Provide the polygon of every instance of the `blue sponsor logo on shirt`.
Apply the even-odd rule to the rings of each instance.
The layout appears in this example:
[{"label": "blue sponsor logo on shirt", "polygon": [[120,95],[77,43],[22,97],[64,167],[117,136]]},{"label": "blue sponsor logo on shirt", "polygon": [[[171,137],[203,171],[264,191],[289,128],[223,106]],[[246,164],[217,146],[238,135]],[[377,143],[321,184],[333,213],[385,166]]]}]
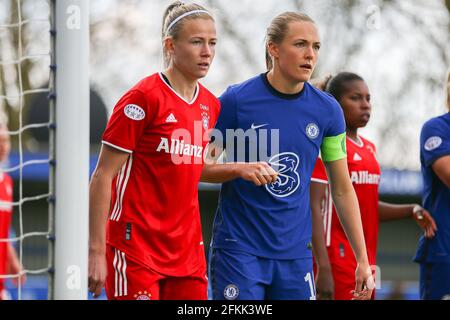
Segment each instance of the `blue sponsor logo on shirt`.
[{"label": "blue sponsor logo on shirt", "polygon": [[284,152],[286,153],[281,153],[274,156],[269,160],[269,164],[273,167],[276,172],[278,172],[278,176],[277,180],[273,183],[265,186],[267,190],[273,195],[277,197],[286,197],[290,195],[295,192],[298,188],[300,184],[300,177],[298,171],[299,161],[299,157],[294,153],[288,152]]}]

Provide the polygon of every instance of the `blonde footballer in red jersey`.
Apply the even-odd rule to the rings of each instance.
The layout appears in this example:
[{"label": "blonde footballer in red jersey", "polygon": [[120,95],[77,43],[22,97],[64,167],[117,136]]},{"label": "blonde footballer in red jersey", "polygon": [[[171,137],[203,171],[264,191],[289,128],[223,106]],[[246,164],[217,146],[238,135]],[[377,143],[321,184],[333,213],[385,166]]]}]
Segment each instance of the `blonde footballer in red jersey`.
[{"label": "blonde footballer in red jersey", "polygon": [[159,299],[169,300],[188,299],[202,300],[207,298],[206,266],[201,228],[197,190],[203,164],[204,151],[208,143],[209,130],[214,127],[220,108],[218,99],[197,81],[206,76],[215,54],[216,34],[214,19],[204,7],[196,4],[187,4],[177,1],[167,8],[163,21],[163,48],[167,70],[144,79],[127,92],[116,105],[103,136],[103,143],[97,167],[93,175],[90,186],[89,290],[97,297],[105,284],[107,298],[121,300],[136,299],[140,300]]},{"label": "blonde footballer in red jersey", "polygon": [[[16,251],[11,242],[6,241],[9,237],[10,228],[11,226],[13,209],[12,205],[13,199],[13,181],[9,175],[0,170],[0,253],[0,276],[9,275],[18,275],[18,277],[13,278],[13,282],[18,286],[19,282],[22,286],[26,280],[26,274],[20,275],[20,273],[23,269],[17,256]],[[4,114],[0,114],[0,163],[2,163],[8,158],[10,150],[10,140],[8,132],[6,116]],[[6,300],[9,296],[6,291],[4,284],[4,279],[0,278],[0,300]]]},{"label": "blonde footballer in red jersey", "polygon": [[[333,95],[343,108],[347,127],[347,160],[350,177],[358,199],[369,261],[372,267],[376,266],[376,256],[379,221],[388,221],[413,217],[428,237],[433,237],[436,230],[436,226],[433,219],[426,210],[416,204],[394,205],[379,201],[378,190],[381,172],[376,156],[376,149],[373,143],[358,135],[358,129],[366,126],[370,118],[371,113],[370,92],[364,80],[359,75],[343,72],[327,80],[326,91]],[[317,268],[316,282],[318,299],[350,300],[352,296],[350,292],[354,286],[354,277],[353,272],[356,262],[345,233],[338,219],[327,189],[328,179],[322,163],[319,158],[312,176],[311,187],[311,205],[313,217],[313,245]]]}]

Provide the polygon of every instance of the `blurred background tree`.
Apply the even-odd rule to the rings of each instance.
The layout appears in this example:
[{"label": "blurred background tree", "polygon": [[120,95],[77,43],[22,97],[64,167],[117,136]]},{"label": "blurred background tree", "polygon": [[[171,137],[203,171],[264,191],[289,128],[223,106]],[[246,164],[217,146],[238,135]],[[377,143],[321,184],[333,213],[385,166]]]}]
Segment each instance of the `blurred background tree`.
[{"label": "blurred background tree", "polygon": [[[442,84],[446,69],[450,64],[449,40],[450,20],[450,1],[436,0],[401,1],[387,0],[344,0],[340,1],[318,0],[313,2],[301,0],[261,1],[246,0],[234,1],[207,0],[202,2],[213,10],[217,19],[219,42],[216,60],[209,75],[204,81],[218,96],[229,84],[238,82],[265,70],[264,53],[264,37],[267,26],[276,14],[289,10],[297,10],[305,12],[315,19],[322,37],[323,45],[315,76],[319,77],[344,70],[360,73],[367,81],[372,92],[374,109],[373,118],[363,133],[374,141],[379,147],[379,155],[382,166],[418,169],[418,133],[420,126],[426,119],[443,112],[443,101]],[[161,69],[162,64],[160,28],[162,12],[171,1],[117,0],[93,0],[91,4],[91,81],[93,89],[99,92],[110,110],[123,92],[144,76]],[[48,53],[48,25],[24,24],[21,30],[23,54],[32,54],[31,49]],[[23,91],[45,85],[44,79],[48,74],[48,64],[34,59],[24,59],[21,63],[21,75]],[[19,27],[0,29],[1,50],[0,60],[7,61],[18,59]],[[17,65],[0,64],[0,90],[2,96],[17,96],[19,79]],[[22,19],[39,16],[48,17],[47,0],[22,0]],[[1,0],[1,24],[18,22],[17,0]],[[12,129],[18,127],[18,99],[1,99],[0,103],[10,117]],[[28,105],[31,97],[24,95],[24,106]]]}]

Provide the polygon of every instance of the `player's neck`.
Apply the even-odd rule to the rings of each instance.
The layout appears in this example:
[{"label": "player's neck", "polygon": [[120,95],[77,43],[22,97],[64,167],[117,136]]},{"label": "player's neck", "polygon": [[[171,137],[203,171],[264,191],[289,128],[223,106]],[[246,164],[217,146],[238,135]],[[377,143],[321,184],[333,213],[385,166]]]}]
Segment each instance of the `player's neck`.
[{"label": "player's neck", "polygon": [[278,91],[284,94],[297,94],[301,92],[303,90],[304,86],[304,82],[298,82],[291,80],[288,79],[281,74],[282,73],[277,70],[273,69],[267,74],[267,78],[271,86]]},{"label": "player's neck", "polygon": [[192,100],[196,94],[197,87],[198,81],[186,77],[181,73],[172,68],[169,68],[162,73],[168,78],[171,88],[187,101],[192,101]]},{"label": "player's neck", "polygon": [[359,137],[356,129],[351,129],[347,128],[346,133],[348,138],[352,140],[354,142],[359,144],[360,143],[360,139]]}]

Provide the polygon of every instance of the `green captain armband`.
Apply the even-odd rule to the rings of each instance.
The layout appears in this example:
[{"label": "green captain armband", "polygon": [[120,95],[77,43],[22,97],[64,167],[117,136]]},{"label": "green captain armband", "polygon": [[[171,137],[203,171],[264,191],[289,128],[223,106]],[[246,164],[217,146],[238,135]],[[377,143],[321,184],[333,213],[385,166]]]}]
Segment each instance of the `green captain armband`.
[{"label": "green captain armband", "polygon": [[346,134],[345,132],[337,136],[328,137],[324,137],[321,147],[321,154],[323,162],[330,162],[346,158],[347,157],[346,144]]}]

